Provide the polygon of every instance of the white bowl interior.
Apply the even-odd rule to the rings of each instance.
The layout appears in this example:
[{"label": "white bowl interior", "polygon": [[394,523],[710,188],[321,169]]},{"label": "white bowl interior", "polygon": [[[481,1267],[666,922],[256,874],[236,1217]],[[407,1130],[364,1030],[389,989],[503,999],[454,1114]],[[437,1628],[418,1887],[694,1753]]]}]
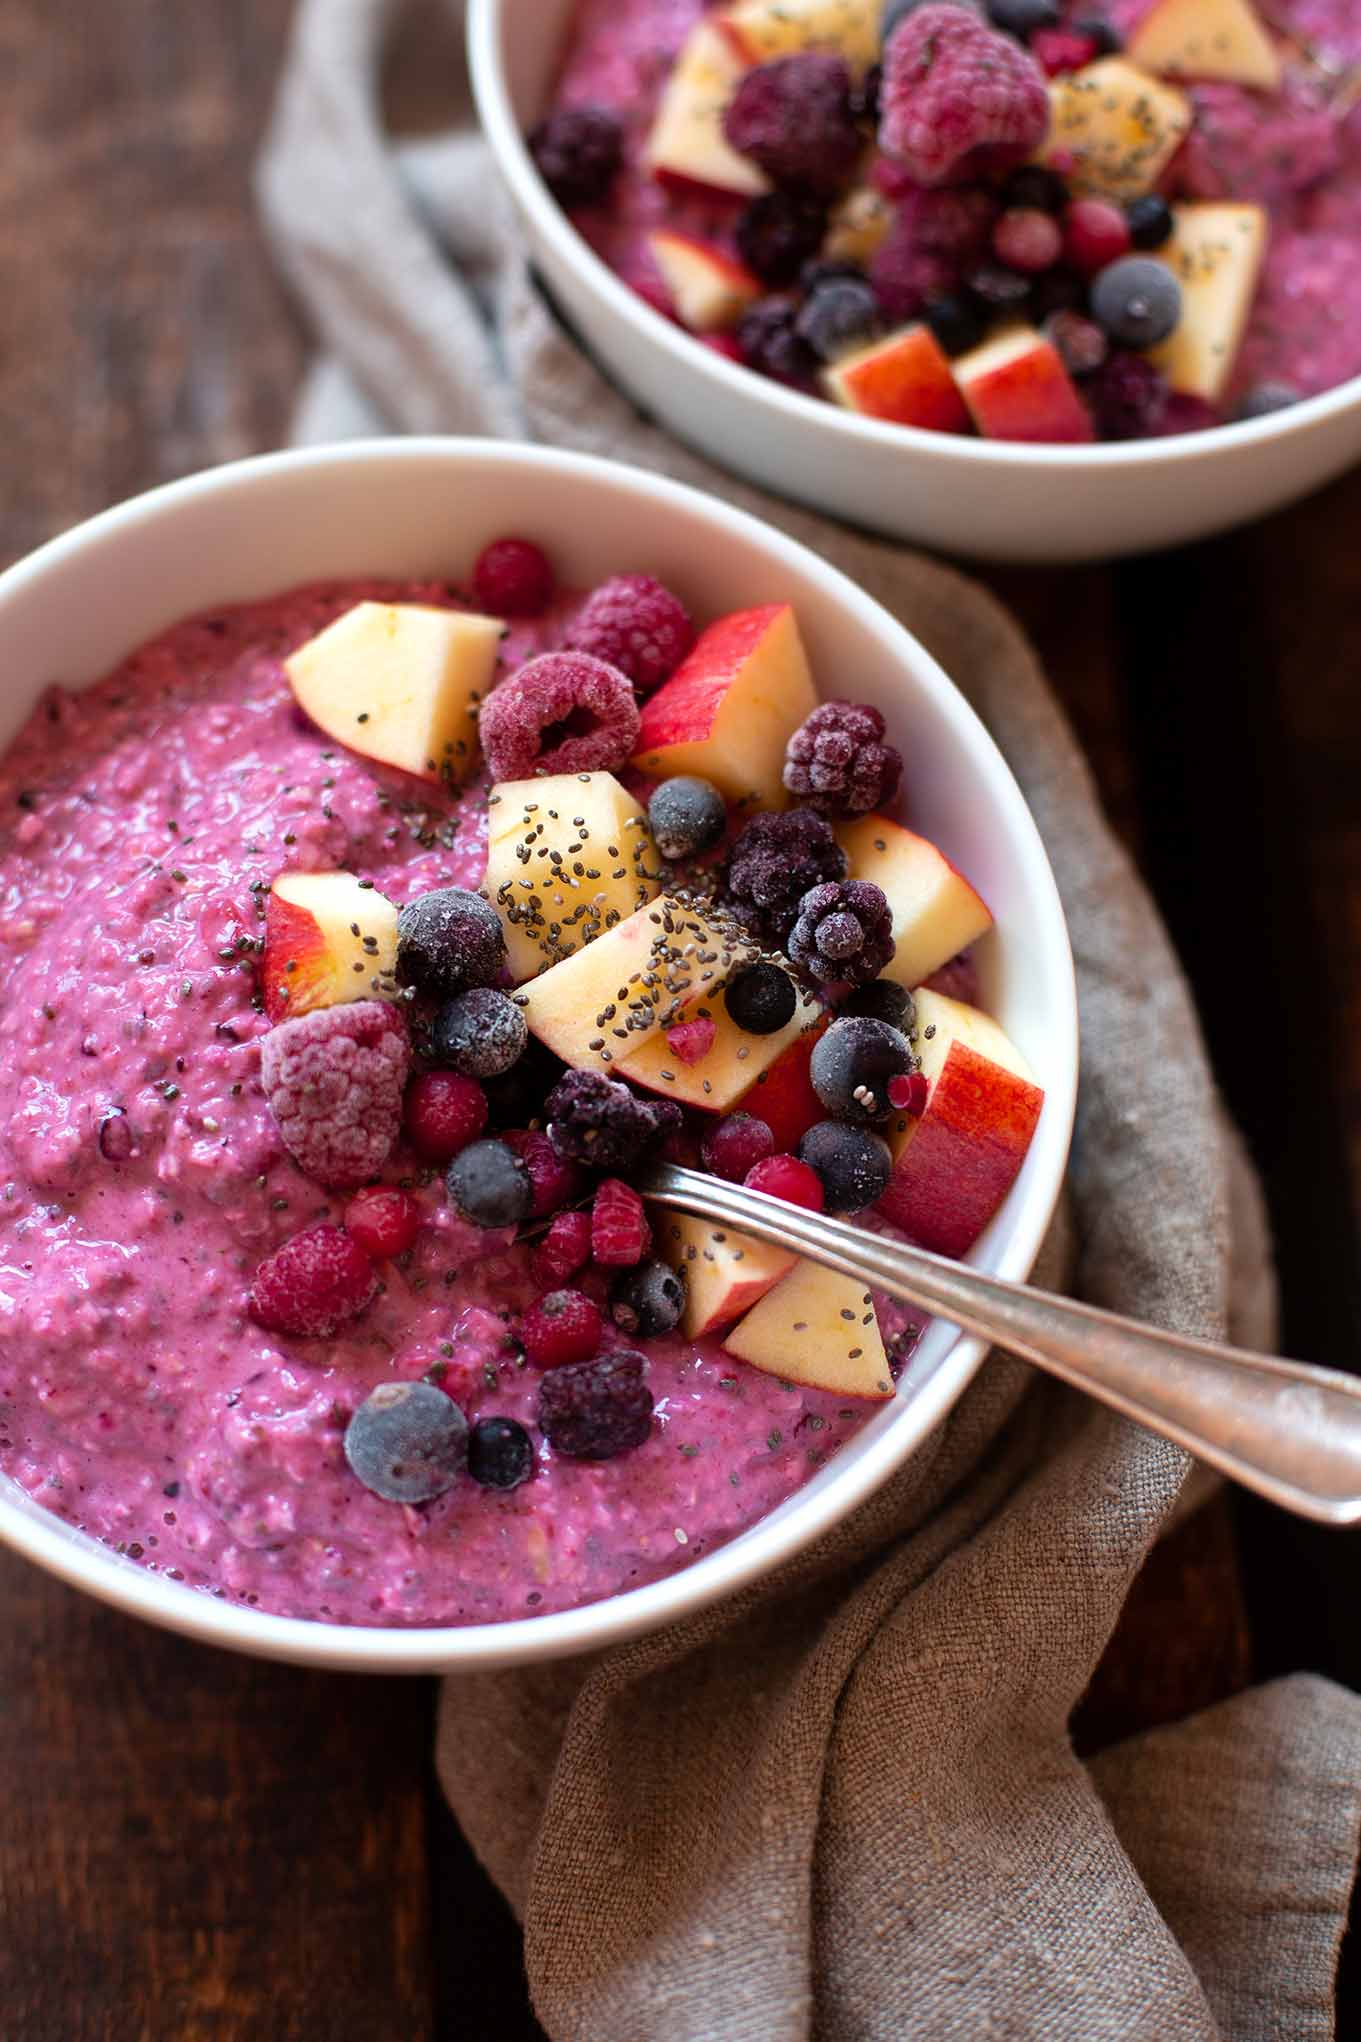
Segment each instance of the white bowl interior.
[{"label": "white bowl interior", "polygon": [[[1062,1182],[1075,1100],[1077,1045],[1072,963],[1058,895],[1033,821],[1009,771],[973,712],[915,640],[843,577],[781,535],[702,495],[601,461],[485,442],[417,440],[357,444],[247,462],[153,492],[57,540],[0,578],[0,741],[8,742],[44,685],[89,683],[142,640],[194,610],[260,597],[309,580],[365,575],[461,575],[488,538],[524,529],[546,543],[564,579],[586,585],[612,571],[647,570],[672,583],[700,616],[781,598],[793,599],[821,687],[874,701],[906,744],[908,813],[915,827],[939,840],[990,901],[999,926],[979,949],[988,1003],[1029,1059],[1048,1095],[1038,1131],[1019,1180],[971,1260],[1014,1278],[1028,1274]],[[943,1415],[976,1368],[982,1348],[939,1323],[928,1330],[894,1401],[796,1495],[738,1539],[671,1578],[585,1608],[506,1624],[424,1630],[360,1629],[261,1615],[159,1579],[58,1522],[9,1481],[0,1483],[0,1538],[102,1598],[193,1635],[261,1654],[359,1669],[416,1671],[502,1664],[593,1649],[674,1618],[766,1570],[832,1524],[897,1466]]]}]

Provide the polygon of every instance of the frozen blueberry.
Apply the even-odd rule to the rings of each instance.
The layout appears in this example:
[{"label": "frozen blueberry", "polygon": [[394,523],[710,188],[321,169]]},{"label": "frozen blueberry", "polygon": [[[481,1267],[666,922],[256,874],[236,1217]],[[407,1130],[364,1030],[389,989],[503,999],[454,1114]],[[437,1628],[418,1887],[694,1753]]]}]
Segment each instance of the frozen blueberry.
[{"label": "frozen blueberry", "polygon": [[994,26],[1024,42],[1028,42],[1037,31],[1057,27],[1063,14],[1057,0],[988,0],[988,12]]},{"label": "frozen blueberry", "polygon": [[759,962],[742,968],[728,980],[724,1001],[730,1017],[743,1032],[761,1036],[773,1034],[787,1025],[793,1017],[797,1003],[796,987],[789,974],[769,962]]},{"label": "frozen blueberry", "polygon": [[446,1181],[450,1201],[461,1216],[478,1226],[490,1229],[517,1224],[529,1214],[533,1197],[532,1181],[525,1165],[504,1142],[484,1138],[463,1149],[449,1165]]},{"label": "frozen blueberry", "polygon": [[854,1016],[837,1020],[816,1043],[810,1059],[809,1076],[813,1089],[830,1115],[863,1126],[885,1118],[892,1108],[887,1089],[892,1078],[910,1074],[915,1064],[909,1040],[901,1030],[883,1020]]},{"label": "frozen blueberry", "polygon": [[883,1022],[907,1035],[912,1032],[915,1016],[913,997],[904,986],[890,979],[880,978],[855,989],[840,1008],[842,1016],[858,1016]]},{"label": "frozen blueberry", "polygon": [[1017,314],[1026,305],[1032,290],[1032,278],[997,261],[985,260],[970,271],[966,279],[968,289],[975,299],[991,313]]},{"label": "frozen blueberry", "polygon": [[648,819],[660,856],[671,862],[685,860],[710,849],[720,841],[726,828],[727,812],[723,797],[710,782],[694,776],[678,775],[659,783],[648,802]]},{"label": "frozen blueberry", "polygon": [[403,908],[398,917],[396,975],[400,983],[446,999],[473,986],[487,986],[497,977],[505,963],[505,942],[500,920],[494,909],[479,895],[455,886],[426,893]]},{"label": "frozen blueberry", "polygon": [[929,300],[923,308],[922,318],[945,353],[952,358],[962,355],[980,344],[987,332],[988,318],[979,305],[966,296],[952,293]]},{"label": "frozen blueberry", "polygon": [[387,1501],[413,1505],[429,1501],[448,1490],[467,1464],[469,1426],[460,1407],[441,1390],[420,1380],[380,1384],[353,1414],[344,1437],[344,1454],[354,1474],[372,1492]]},{"label": "frozen blueberry", "polygon": [[1174,217],[1168,201],[1157,193],[1149,193],[1131,201],[1125,209],[1133,248],[1144,251],[1152,251],[1163,247],[1170,239],[1174,230]]},{"label": "frozen blueberry", "polygon": [[1176,276],[1164,263],[1144,256],[1128,256],[1109,265],[1096,276],[1091,288],[1090,305],[1093,318],[1120,346],[1143,350],[1163,341],[1174,331],[1182,315],[1182,291]]},{"label": "frozen blueberry", "polygon": [[796,317],[796,332],[822,361],[830,362],[872,339],[880,328],[878,296],[867,279],[839,278],[819,283],[808,296]]},{"label": "frozen blueberry", "polygon": [[661,1260],[653,1258],[631,1268],[621,1270],[612,1284],[609,1299],[609,1314],[615,1325],[630,1336],[648,1338],[668,1333],[679,1323],[686,1301],[686,1284],[683,1270],[674,1269]]},{"label": "frozen blueberry", "polygon": [[468,1444],[468,1472],[479,1485],[500,1490],[513,1490],[532,1477],[536,1463],[532,1439],[526,1428],[515,1420],[504,1416],[493,1416],[480,1420],[472,1429]]},{"label": "frozen blueberry", "polygon": [[475,987],[457,996],[438,1011],[432,1029],[432,1051],[437,1062],[478,1080],[502,1075],[514,1065],[526,1047],[528,1028],[523,1013],[508,996],[490,987]]},{"label": "frozen blueberry", "polygon": [[1105,56],[1116,54],[1124,48],[1123,38],[1113,24],[1104,15],[1082,15],[1072,19],[1068,25],[1071,33],[1088,41],[1095,46],[1098,55]]},{"label": "frozen blueberry", "polygon": [[887,1188],[892,1172],[892,1157],[886,1141],[868,1130],[831,1119],[817,1124],[806,1132],[799,1145],[799,1158],[813,1170],[823,1185],[826,1211],[833,1214],[855,1214],[875,1204]]},{"label": "frozen blueberry", "polygon": [[1298,404],[1301,400],[1302,394],[1296,386],[1280,381],[1264,381],[1245,393],[1237,405],[1234,416],[1237,421],[1246,421],[1269,416]]}]

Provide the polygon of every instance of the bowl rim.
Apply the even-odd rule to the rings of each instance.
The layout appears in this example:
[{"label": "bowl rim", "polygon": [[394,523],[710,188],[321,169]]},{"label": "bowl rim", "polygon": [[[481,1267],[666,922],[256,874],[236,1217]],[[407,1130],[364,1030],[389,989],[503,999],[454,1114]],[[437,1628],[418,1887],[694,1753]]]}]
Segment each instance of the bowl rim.
[{"label": "bowl rim", "polygon": [[[981,1364],[987,1343],[958,1334],[934,1372],[903,1407],[904,1416],[818,1493],[796,1492],[778,1515],[756,1520],[746,1533],[660,1580],[567,1610],[494,1623],[416,1627],[344,1625],[274,1614],[221,1601],[202,1590],[153,1575],[0,1485],[0,1542],[96,1599],[203,1642],[292,1663],[378,1673],[457,1671],[520,1664],[593,1652],[695,1613],[791,1560],[862,1503],[905,1462],[951,1408]],[[991,1265],[1003,1278],[1027,1279],[1059,1199],[1071,1142],[1078,1074],[1078,1013],[1072,954],[1060,896],[1034,816],[995,742],[968,701],[914,635],[845,575],[772,525],[685,484],[601,458],[516,442],[427,436],[360,440],[251,457],[152,488],[56,536],[0,574],[0,640],[11,600],[75,560],[205,497],[233,494],[286,474],[310,470],[320,481],[338,468],[470,461],[627,491],[644,502],[703,516],[718,541],[726,533],[755,545],[884,639],[889,654],[937,704],[988,776],[1017,852],[1031,868],[1043,941],[1053,967],[1049,1029],[1056,1077],[1047,1086],[1041,1169]]]},{"label": "bowl rim", "polygon": [[469,0],[466,35],[471,83],[478,116],[493,155],[517,203],[534,230],[616,319],[622,320],[642,343],[660,348],[679,372],[694,375],[720,393],[766,404],[780,421],[801,429],[820,428],[834,439],[913,451],[966,468],[1039,469],[1055,475],[1119,475],[1133,468],[1160,468],[1232,458],[1243,448],[1284,442],[1361,407],[1361,374],[1260,419],[1232,421],[1200,431],[1126,442],[1076,445],[988,440],[873,419],[775,382],[712,350],[626,285],[577,231],[540,176],[512,108],[499,43],[499,26],[512,0]]}]

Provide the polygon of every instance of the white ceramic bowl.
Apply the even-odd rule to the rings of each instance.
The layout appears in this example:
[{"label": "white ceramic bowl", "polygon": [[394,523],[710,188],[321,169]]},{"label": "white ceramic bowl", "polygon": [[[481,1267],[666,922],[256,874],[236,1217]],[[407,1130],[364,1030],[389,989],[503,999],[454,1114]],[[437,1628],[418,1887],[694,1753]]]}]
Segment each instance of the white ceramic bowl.
[{"label": "white ceramic bowl", "polygon": [[543,185],[523,140],[551,93],[575,0],[470,0],[469,45],[473,85],[484,130],[521,215],[536,264],[571,322],[624,389],[676,435],[720,463],[775,492],[891,536],[994,560],[1067,562],[1108,557],[1190,541],[1266,513],[1338,476],[1361,456],[1361,378],[1269,418],[1170,439],[1097,447],[1012,445],[886,425],[783,387],[723,359],[649,306],[592,253]]},{"label": "white ceramic bowl", "polygon": [[[1020,1279],[1029,1272],[1061,1186],[1073,1118],[1078,1053],[1073,973],[1063,915],[1044,850],[1022,795],[982,725],[936,664],[881,608],[815,556],[743,514],[678,485],[583,457],[494,443],[434,439],[363,443],[247,461],[167,486],[93,519],[0,576],[0,745],[7,744],[45,684],[97,679],[134,646],[186,614],[325,577],[465,574],[484,542],[508,531],[529,531],[548,547],[564,579],[585,586],[615,571],[655,571],[704,615],[783,598],[794,601],[816,674],[855,673],[857,692],[877,702],[909,745],[908,803],[914,824],[941,843],[987,896],[999,924],[979,950],[989,1004],[1028,1057],[1048,1094],[1036,1137],[1015,1188],[974,1254],[980,1265]],[[192,1636],[262,1655],[360,1670],[417,1671],[481,1668],[593,1650],[675,1619],[767,1571],[836,1522],[900,1465],[955,1401],[979,1363],[981,1346],[938,1324],[925,1337],[897,1398],[795,1496],[744,1535],[673,1577],[588,1607],[505,1624],[423,1630],[349,1627],[282,1618],[227,1604],[149,1573],[61,1523],[0,1477],[0,1538],[62,1578],[115,1605]]]}]

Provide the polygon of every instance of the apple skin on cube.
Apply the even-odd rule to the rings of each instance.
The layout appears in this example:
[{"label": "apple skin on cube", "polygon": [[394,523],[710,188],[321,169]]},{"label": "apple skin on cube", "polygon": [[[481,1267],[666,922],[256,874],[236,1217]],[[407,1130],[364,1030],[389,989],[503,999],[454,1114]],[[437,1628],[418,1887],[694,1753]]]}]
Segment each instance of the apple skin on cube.
[{"label": "apple skin on cube", "polygon": [[1094,425],[1054,345],[1033,329],[1021,326],[988,341],[954,362],[954,377],[980,433],[986,437],[1017,442],[1086,443],[1095,439]]},{"label": "apple skin on cube", "polygon": [[502,920],[510,974],[518,985],[592,941],[654,899],[660,890],[652,840],[641,805],[608,773],[554,775],[495,786],[489,807],[488,865],[481,889]]},{"label": "apple skin on cube", "polygon": [[764,287],[748,269],[716,244],[685,234],[663,229],[648,235],[648,246],[679,321],[694,333],[710,333],[732,326],[746,308],[762,295]]},{"label": "apple skin on cube", "polygon": [[1160,76],[1224,81],[1271,92],[1281,89],[1282,65],[1279,51],[1249,0],[1158,0],[1136,29],[1125,51],[1131,63]]},{"label": "apple skin on cube", "polygon": [[718,1332],[751,1309],[795,1265],[795,1255],[709,1221],[660,1209],[653,1212],[653,1226],[658,1255],[686,1275],[686,1303],[680,1329],[688,1339],[698,1339]]},{"label": "apple skin on cube", "polygon": [[822,372],[822,383],[828,395],[847,409],[882,420],[944,432],[963,433],[970,429],[970,416],[945,353],[927,326],[917,323],[846,356]]},{"label": "apple skin on cube", "polygon": [[1019,1052],[996,1022],[979,1010],[923,988],[916,993],[917,1022],[915,1044],[929,1088],[925,1109],[919,1117],[897,1115],[886,1133],[895,1167],[877,1211],[913,1240],[934,1252],[956,1257],[965,1255],[999,1208],[1021,1168],[1040,1117],[1044,1096]]},{"label": "apple skin on cube", "polygon": [[710,780],[729,801],[770,809],[789,805],[781,780],[787,739],[816,705],[817,698],[794,611],[790,604],[773,604],[730,614],[708,627],[679,669],[642,705],[640,731],[632,765],[655,779],[686,773]]},{"label": "apple skin on cube", "polygon": [[1210,202],[1174,206],[1174,236],[1157,254],[1175,273],[1182,289],[1182,316],[1175,331],[1150,354],[1173,390],[1214,403],[1220,400],[1230,380],[1259,281],[1268,238],[1268,214],[1259,205]]},{"label": "apple skin on cube", "polygon": [[261,975],[265,1012],[271,1023],[331,1006],[394,995],[398,907],[373,887],[365,887],[349,872],[284,873],[275,881],[267,903]]},{"label": "apple skin on cube", "polygon": [[882,0],[740,0],[716,19],[720,28],[747,64],[759,65],[812,47],[841,54],[853,71],[866,71],[880,56]]},{"label": "apple skin on cube", "polygon": [[766,175],[750,160],[730,147],[723,133],[723,115],[749,62],[738,55],[735,45],[707,20],[697,22],[681,51],[666,83],[644,152],[644,166],[655,180],[678,191],[745,202],[772,189]]},{"label": "apple skin on cube", "polygon": [[723,1339],[725,1351],[783,1380],[821,1389],[883,1401],[893,1395],[893,1382],[871,1295],[862,1284],[802,1258]]},{"label": "apple skin on cube", "polygon": [[821,1009],[802,993],[794,1016],[784,1028],[764,1037],[739,1030],[728,1015],[721,991],[715,996],[690,1002],[680,1019],[690,1020],[702,1013],[714,1021],[717,1031],[713,1045],[699,1061],[688,1066],[671,1051],[664,1031],[658,1029],[627,1053],[624,1073],[631,1081],[681,1103],[720,1113],[729,1111],[759,1076],[797,1043],[802,1033],[816,1026]]},{"label": "apple skin on cube", "polygon": [[1120,57],[1110,57],[1050,81],[1051,121],[1041,160],[1063,157],[1069,186],[1075,194],[1107,197],[1124,202],[1151,192],[1192,126],[1193,108],[1185,94]]},{"label": "apple skin on cube", "polygon": [[850,878],[879,885],[893,913],[894,954],[882,974],[912,990],[984,935],[994,922],[991,912],[976,891],[934,844],[880,815],[873,814],[837,826],[837,838],[848,858]]},{"label": "apple skin on cube", "polygon": [[493,685],[504,624],[499,619],[432,607],[362,601],[284,661],[297,703],[320,729],[352,751],[423,779],[461,785],[478,763],[477,710]]},{"label": "apple skin on cube", "polygon": [[812,1050],[830,1022],[825,1017],[817,1026],[806,1030],[731,1104],[730,1111],[750,1114],[768,1124],[774,1139],[776,1153],[794,1153],[807,1130],[828,1116],[812,1085],[809,1073]]}]

